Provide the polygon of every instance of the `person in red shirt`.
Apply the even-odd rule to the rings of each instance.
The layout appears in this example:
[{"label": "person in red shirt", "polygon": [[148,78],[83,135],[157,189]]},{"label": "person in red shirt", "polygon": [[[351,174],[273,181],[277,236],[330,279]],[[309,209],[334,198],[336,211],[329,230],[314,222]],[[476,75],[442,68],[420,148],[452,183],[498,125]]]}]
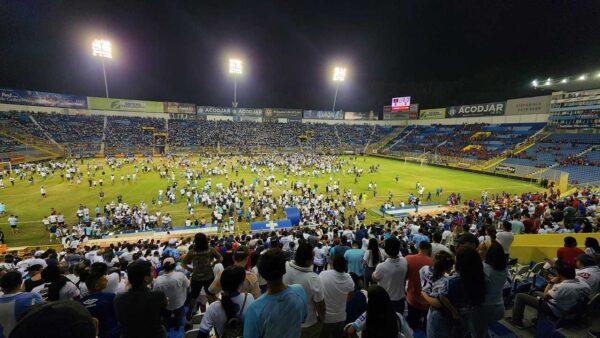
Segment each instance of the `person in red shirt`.
[{"label": "person in red shirt", "polygon": [[576,257],[581,254],[584,254],[584,251],[578,248],[577,247],[577,242],[575,238],[570,236],[564,237],[564,247],[557,249],[557,256],[558,260],[564,261],[566,263],[570,265],[574,268],[576,267]]},{"label": "person in red shirt", "polygon": [[408,312],[407,321],[412,329],[425,328],[427,313],[429,308],[429,304],[423,297],[421,291],[421,283],[419,271],[423,266],[434,265],[431,256],[432,247],[429,241],[421,241],[419,244],[419,252],[414,255],[410,255],[406,257],[408,263],[407,278],[406,300],[408,305]]}]

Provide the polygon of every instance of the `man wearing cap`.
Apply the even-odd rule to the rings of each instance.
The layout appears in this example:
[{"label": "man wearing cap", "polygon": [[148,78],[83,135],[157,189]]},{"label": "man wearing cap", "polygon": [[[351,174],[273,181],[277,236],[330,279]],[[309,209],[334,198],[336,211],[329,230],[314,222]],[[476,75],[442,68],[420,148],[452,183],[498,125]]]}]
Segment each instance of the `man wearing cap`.
[{"label": "man wearing cap", "polygon": [[[260,289],[257,276],[253,272],[246,270],[246,277],[239,292],[246,293],[250,293],[257,300],[260,296]],[[246,246],[240,245],[234,251],[232,256],[234,263],[233,265],[239,266],[245,269],[247,268],[248,259],[249,255],[249,251]],[[219,294],[222,290],[220,280],[221,273],[216,275],[215,279],[212,283],[209,288],[209,292],[213,294]]]},{"label": "man wearing cap", "polygon": [[590,286],[591,291],[590,295],[592,296],[599,292],[600,292],[600,267],[596,263],[593,257],[586,254],[581,254],[576,257],[576,278],[581,281],[584,282]]},{"label": "man wearing cap", "polygon": [[162,261],[163,273],[153,281],[153,290],[163,291],[168,300],[168,304],[162,315],[164,325],[168,330],[171,328],[177,328],[181,325],[184,314],[184,308],[187,292],[190,282],[183,273],[179,271],[175,271],[176,265],[175,259],[172,257],[167,257]]}]

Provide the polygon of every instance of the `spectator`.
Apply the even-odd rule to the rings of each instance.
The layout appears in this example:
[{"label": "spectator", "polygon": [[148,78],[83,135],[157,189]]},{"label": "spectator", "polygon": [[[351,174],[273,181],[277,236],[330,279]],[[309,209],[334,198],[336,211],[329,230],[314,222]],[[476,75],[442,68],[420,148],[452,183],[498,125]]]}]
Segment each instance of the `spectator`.
[{"label": "spectator", "polygon": [[511,245],[514,240],[514,235],[512,231],[512,223],[507,221],[502,221],[502,228],[497,232],[496,236],[496,240],[503,246],[504,252],[508,260]]},{"label": "spectator", "polygon": [[356,273],[361,279],[364,275],[364,271],[363,260],[365,254],[364,250],[360,249],[360,242],[354,241],[352,244],[352,248],[348,250],[344,253],[344,257],[348,264],[348,271]]},{"label": "spectator", "polygon": [[597,239],[592,237],[587,237],[585,240],[585,248],[584,252],[588,255],[592,256],[592,257],[596,255],[600,255],[600,247],[599,243]]},{"label": "spectator", "polygon": [[426,240],[422,240],[418,246],[419,250],[417,254],[406,256],[407,265],[407,278],[406,299],[408,307],[408,312],[407,321],[413,329],[425,327],[425,319],[429,308],[429,304],[423,297],[421,293],[421,288],[420,271],[423,266],[431,266],[433,263],[431,257],[430,258],[432,248],[431,244]]},{"label": "spectator", "polygon": [[12,270],[3,275],[0,279],[0,287],[3,293],[0,297],[0,332],[3,332],[2,337],[8,337],[20,318],[24,315],[28,308],[34,305],[43,303],[40,294],[29,292],[21,292],[22,281],[23,282],[21,273],[15,270]]},{"label": "spectator", "polygon": [[301,337],[302,329],[302,323],[306,320],[308,313],[307,297],[301,285],[286,285],[282,278],[286,272],[286,262],[284,254],[278,247],[267,251],[260,256],[258,263],[259,274],[267,281],[267,292],[261,297],[250,305],[246,313],[244,321],[244,338],[279,338],[284,337],[297,338]]},{"label": "spectator", "polygon": [[226,334],[227,337],[243,335],[244,322],[244,318],[250,306],[255,300],[251,293],[239,292],[246,279],[246,272],[243,267],[237,265],[233,265],[222,270],[220,282],[223,290],[221,300],[209,305],[200,325],[200,332],[197,338],[206,338],[210,337],[210,332],[214,327],[217,337],[222,337]]},{"label": "spectator", "polygon": [[407,260],[403,257],[399,257],[400,247],[400,241],[394,237],[390,237],[385,242],[385,252],[389,257],[382,263],[377,266],[373,274],[372,279],[385,289],[390,298],[395,311],[398,313],[404,313],[405,288],[405,284],[407,272]]},{"label": "spectator", "polygon": [[346,308],[346,324],[353,322],[363,313],[366,311],[366,305],[367,301],[366,296],[366,291],[361,287],[363,286],[362,281],[356,274],[350,273],[351,278],[354,283],[354,290],[352,296],[347,303]]},{"label": "spectator", "polygon": [[489,325],[503,318],[504,312],[503,289],[508,277],[507,264],[507,260],[502,246],[498,242],[493,241],[489,242],[483,242],[479,247],[490,246],[484,249],[486,253],[484,257],[483,269],[485,277],[485,297],[483,303],[474,309],[473,312],[471,333],[473,337],[485,337],[488,332]]},{"label": "spectator", "polygon": [[[550,315],[558,317],[572,309],[576,305],[586,300],[590,293],[590,287],[585,283],[576,278],[575,269],[568,263],[559,260],[554,264],[558,275],[550,279],[550,280],[542,294],[531,295],[524,293],[520,293],[516,296],[512,314],[512,323],[518,327],[523,327],[523,318],[525,306],[529,306]],[[538,296],[542,296],[547,302],[543,303],[541,308],[538,308],[539,303]]]},{"label": "spectator", "polygon": [[[195,235],[193,248],[190,248],[182,263],[183,268],[192,272],[191,277],[191,291],[188,305],[189,307],[187,316],[189,321],[195,311],[196,304],[202,288],[204,289],[210,302],[216,298],[210,293],[209,288],[214,279],[214,275],[213,266],[218,263],[222,263],[222,257],[214,248],[209,247],[207,238],[204,233],[198,233]],[[188,265],[192,264],[193,268]]]},{"label": "spectator", "polygon": [[297,248],[294,259],[286,264],[286,272],[283,278],[283,283],[288,284],[298,284],[302,285],[306,295],[308,307],[308,314],[305,321],[302,325],[302,337],[318,337],[321,329],[321,324],[324,320],[326,311],[324,297],[323,285],[321,279],[313,272],[311,267],[313,260],[313,248],[309,245],[305,243],[301,243]]},{"label": "spectator", "polygon": [[318,274],[320,274],[324,267],[327,263],[326,250],[321,242],[319,242],[313,250],[314,255],[313,264],[313,271]]},{"label": "spectator", "polygon": [[576,278],[581,281],[587,283],[590,288],[590,297],[600,292],[600,268],[597,264],[595,259],[588,255],[585,254],[577,256],[576,261],[577,266],[576,273]]},{"label": "spectator", "polygon": [[32,289],[32,292],[39,293],[44,301],[52,301],[72,299],[78,300],[80,296],[80,291],[74,283],[60,273],[59,267],[55,265],[49,265],[41,272],[41,276],[44,282],[44,283]]},{"label": "spectator", "polygon": [[365,287],[368,287],[372,281],[372,275],[376,268],[378,264],[382,262],[383,253],[379,246],[378,240],[374,238],[370,238],[368,242],[368,246],[365,252],[363,257],[364,273],[364,283]]},{"label": "spectator", "polygon": [[343,337],[343,330],[346,320],[346,307],[347,301],[351,299],[354,292],[355,286],[351,276],[346,272],[347,268],[347,261],[340,255],[334,255],[332,262],[333,270],[327,270],[322,272],[319,276],[323,284],[324,296],[326,307],[326,312],[323,327],[319,338],[328,338],[330,337],[339,338]]},{"label": "spectator", "polygon": [[413,333],[401,313],[396,312],[388,294],[385,289],[377,285],[371,285],[368,290],[368,296],[367,311],[360,316],[352,325],[347,328],[347,334],[351,337],[358,337],[356,332],[362,332],[362,338],[381,338],[398,337],[401,332],[406,337],[412,337]]},{"label": "spectator", "polygon": [[171,329],[177,329],[182,325],[182,321],[185,316],[184,308],[187,292],[190,283],[187,277],[180,271],[175,271],[176,265],[174,257],[166,257],[162,262],[163,272],[153,281],[153,291],[162,291],[168,299],[168,303],[162,314],[163,325],[164,325],[167,331]]},{"label": "spectator", "polygon": [[576,257],[581,254],[584,254],[584,251],[578,248],[577,247],[577,242],[575,238],[571,236],[564,237],[564,247],[557,249],[557,259],[560,260],[574,268],[575,268],[576,264]]},{"label": "spectator", "polygon": [[[258,277],[251,271],[246,271],[246,277],[241,288],[241,292],[246,293],[250,293],[256,299],[260,298],[260,289],[258,281]],[[235,266],[239,266],[245,269],[247,267],[249,255],[249,251],[247,247],[240,244],[234,251],[232,257]],[[209,290],[211,294],[218,295],[221,291],[220,278],[220,274],[217,274],[212,284],[210,285]]]},{"label": "spectator", "polygon": [[431,257],[435,257],[437,253],[441,251],[445,251],[451,254],[452,253],[450,249],[442,243],[442,232],[438,231],[432,235],[432,237],[433,243],[431,244],[432,248],[431,253]]},{"label": "spectator", "polygon": [[166,331],[162,324],[161,316],[167,305],[167,299],[165,295],[162,291],[151,291],[148,287],[153,280],[152,273],[152,266],[150,262],[139,259],[128,265],[127,270],[127,275],[131,288],[126,293],[118,294],[115,300],[115,311],[122,338],[145,337],[150,337],[162,338],[166,337]]},{"label": "spectator", "polygon": [[89,311],[92,316],[98,320],[98,337],[103,338],[115,338],[119,337],[119,333],[116,319],[114,303],[115,293],[111,293],[105,292],[108,282],[106,275],[102,271],[96,270],[86,270],[84,277],[88,292],[87,296],[81,298],[79,302]]}]

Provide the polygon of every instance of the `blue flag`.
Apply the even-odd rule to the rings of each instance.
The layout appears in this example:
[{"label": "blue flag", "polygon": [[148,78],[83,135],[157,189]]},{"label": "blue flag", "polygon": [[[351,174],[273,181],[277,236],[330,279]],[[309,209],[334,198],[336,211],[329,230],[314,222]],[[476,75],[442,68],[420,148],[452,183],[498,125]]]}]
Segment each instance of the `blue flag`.
[{"label": "blue flag", "polygon": [[292,224],[290,220],[289,219],[285,219],[283,220],[279,220],[265,221],[255,222],[251,223],[251,231],[276,231],[282,229],[291,228]]}]

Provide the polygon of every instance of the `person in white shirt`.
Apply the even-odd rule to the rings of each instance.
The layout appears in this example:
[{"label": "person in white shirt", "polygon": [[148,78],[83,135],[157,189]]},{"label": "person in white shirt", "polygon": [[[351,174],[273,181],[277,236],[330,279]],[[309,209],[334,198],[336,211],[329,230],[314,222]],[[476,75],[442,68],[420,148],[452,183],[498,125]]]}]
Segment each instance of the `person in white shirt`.
[{"label": "person in white shirt", "polygon": [[74,299],[76,300],[80,298],[80,291],[74,283],[66,277],[60,274],[59,266],[53,265],[48,265],[41,273],[43,279],[45,283],[38,286],[32,289],[32,292],[37,293],[46,301],[52,301]]},{"label": "person in white shirt", "polygon": [[179,327],[184,316],[184,307],[187,294],[187,290],[190,284],[189,280],[181,271],[175,271],[176,265],[174,258],[168,257],[163,260],[162,264],[164,272],[155,279],[153,283],[153,290],[159,290],[164,292],[168,300],[166,311],[162,316],[164,325],[167,330]]},{"label": "person in white shirt", "polygon": [[306,243],[302,243],[298,247],[293,261],[286,263],[286,272],[283,277],[283,283],[288,285],[295,284],[301,284],[306,294],[308,309],[308,313],[305,321],[302,325],[302,334],[307,335],[311,337],[315,336],[319,336],[320,328],[319,321],[322,322],[324,320],[326,311],[324,299],[324,292],[322,282],[317,275],[312,270],[311,266],[313,262],[313,254],[312,247]]},{"label": "person in white shirt", "polygon": [[512,223],[508,221],[503,221],[502,224],[502,229],[496,233],[496,241],[498,241],[502,246],[507,257],[508,259],[508,257],[512,243],[514,240],[514,235],[512,231]]},{"label": "person in white shirt", "polygon": [[592,296],[599,292],[600,292],[600,267],[596,263],[593,257],[586,254],[581,254],[576,257],[576,278],[579,280],[588,284],[591,290],[590,295]]},{"label": "person in white shirt", "polygon": [[352,297],[354,290],[354,283],[350,275],[346,272],[347,268],[347,263],[343,256],[339,254],[333,256],[332,261],[333,270],[327,270],[322,272],[319,276],[323,285],[326,308],[325,318],[321,333],[321,337],[341,337],[343,334],[343,330],[346,319],[346,303]]},{"label": "person in white shirt", "polygon": [[444,251],[449,253],[452,254],[451,250],[447,247],[445,245],[441,244],[442,240],[442,233],[438,231],[438,232],[434,233],[432,236],[433,243],[431,243],[432,250],[431,257],[435,257],[436,254],[441,251]]},{"label": "person in white shirt", "polygon": [[201,321],[198,338],[208,338],[212,329],[214,329],[217,336],[222,337],[226,330],[234,329],[231,326],[227,329],[227,323],[236,316],[239,320],[239,328],[244,329],[243,321],[248,307],[253,303],[254,299],[252,295],[248,293],[239,293],[246,276],[245,269],[239,266],[233,265],[225,269],[221,275],[221,285],[223,293],[220,301],[213,302],[207,309]]},{"label": "person in white shirt", "polygon": [[382,263],[378,264],[371,278],[387,291],[394,307],[394,310],[399,313],[404,313],[405,285],[408,267],[407,260],[403,257],[399,257],[400,247],[400,241],[392,236],[385,241],[385,252],[389,257]]}]

